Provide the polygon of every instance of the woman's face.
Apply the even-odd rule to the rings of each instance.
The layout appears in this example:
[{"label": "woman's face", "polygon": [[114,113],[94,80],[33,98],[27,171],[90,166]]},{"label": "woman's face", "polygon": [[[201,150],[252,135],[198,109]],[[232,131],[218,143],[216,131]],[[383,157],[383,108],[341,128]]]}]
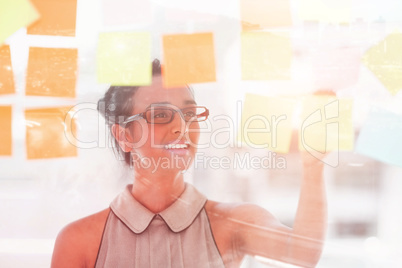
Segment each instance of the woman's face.
[{"label": "woman's face", "polygon": [[[145,172],[148,177],[150,173],[162,172],[172,172],[177,174],[179,171],[188,169],[194,158],[199,137],[199,126],[198,122],[192,122],[186,123],[177,111],[171,122],[164,124],[149,124],[143,118],[128,125],[130,141],[133,145],[131,152],[133,157],[133,167],[138,172]],[[145,112],[148,108],[158,106],[172,108],[176,110],[197,105],[189,89],[182,87],[165,89],[163,85],[161,76],[157,76],[153,78],[152,86],[140,87],[134,95],[134,106],[133,115]]]}]

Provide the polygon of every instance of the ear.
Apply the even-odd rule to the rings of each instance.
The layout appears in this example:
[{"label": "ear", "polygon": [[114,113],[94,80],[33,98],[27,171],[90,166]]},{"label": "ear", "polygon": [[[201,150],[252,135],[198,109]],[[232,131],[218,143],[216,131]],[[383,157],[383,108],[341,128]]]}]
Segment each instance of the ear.
[{"label": "ear", "polygon": [[127,139],[127,135],[131,136],[130,135],[129,130],[123,127],[118,124],[114,124],[113,126],[112,124],[111,130],[112,134],[118,143],[121,149],[125,152],[130,152],[132,149],[131,142]]}]

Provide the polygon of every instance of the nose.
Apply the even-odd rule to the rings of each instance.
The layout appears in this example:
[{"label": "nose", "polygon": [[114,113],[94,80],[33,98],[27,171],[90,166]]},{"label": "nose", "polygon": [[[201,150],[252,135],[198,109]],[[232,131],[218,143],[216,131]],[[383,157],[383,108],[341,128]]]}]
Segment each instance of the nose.
[{"label": "nose", "polygon": [[187,132],[188,130],[188,125],[184,119],[182,114],[178,111],[173,115],[173,119],[171,123],[170,123],[172,127],[171,128],[173,133],[177,134],[178,133],[183,134]]}]

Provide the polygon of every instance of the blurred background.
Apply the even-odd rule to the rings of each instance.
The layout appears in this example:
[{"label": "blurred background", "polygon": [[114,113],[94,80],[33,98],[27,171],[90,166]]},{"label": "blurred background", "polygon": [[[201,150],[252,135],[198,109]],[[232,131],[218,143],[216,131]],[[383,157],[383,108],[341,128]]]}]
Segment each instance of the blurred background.
[{"label": "blurred background", "polygon": [[[327,239],[322,257],[317,267],[347,267],[360,268],[399,267],[402,260],[402,142],[402,51],[401,16],[402,2],[369,0],[223,0],[217,1],[101,0],[1,0],[0,9],[0,267],[49,267],[55,238],[60,230],[70,222],[104,209],[132,178],[131,170],[113,154],[103,117],[96,112],[96,105],[110,84],[130,83],[132,77],[121,75],[126,65],[147,71],[131,83],[143,85],[149,81],[149,63],[156,57],[161,60],[167,85],[181,82],[191,84],[198,104],[209,107],[211,116],[202,126],[203,132],[200,143],[209,145],[199,149],[195,163],[185,174],[186,180],[194,185],[210,199],[225,202],[253,202],[267,209],[288,226],[292,226],[297,206],[302,169],[299,153],[299,132],[305,109],[317,106],[305,100],[317,91],[328,92],[340,100],[340,111],[345,99],[349,105],[336,117],[339,136],[327,159],[324,176],[327,185],[329,218]],[[253,148],[237,136],[247,114],[263,113],[289,116],[278,131],[279,147]],[[242,267],[290,267],[273,261],[250,257],[244,260]],[[199,72],[191,73],[170,66],[177,57],[194,63]],[[267,165],[234,165],[247,156],[267,160]],[[263,144],[262,140],[272,138],[271,133],[253,137],[256,144]],[[209,159],[228,159],[229,164],[212,164]],[[174,81],[174,72],[183,72],[181,81]],[[135,49],[133,56],[126,47],[127,39]],[[182,41],[191,36],[194,43]],[[318,131],[325,134],[325,124]],[[124,56],[118,59],[120,49]],[[132,61],[122,62],[131,57]]]}]

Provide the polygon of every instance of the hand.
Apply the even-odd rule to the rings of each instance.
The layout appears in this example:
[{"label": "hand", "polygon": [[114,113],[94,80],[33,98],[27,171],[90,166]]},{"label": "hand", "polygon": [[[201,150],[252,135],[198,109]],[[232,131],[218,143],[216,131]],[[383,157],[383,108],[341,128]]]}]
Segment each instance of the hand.
[{"label": "hand", "polygon": [[324,164],[323,160],[328,154],[329,153],[320,154],[316,156],[315,156],[311,154],[307,151],[300,151],[300,153],[302,161],[304,167],[308,167],[313,166],[322,165]]}]

